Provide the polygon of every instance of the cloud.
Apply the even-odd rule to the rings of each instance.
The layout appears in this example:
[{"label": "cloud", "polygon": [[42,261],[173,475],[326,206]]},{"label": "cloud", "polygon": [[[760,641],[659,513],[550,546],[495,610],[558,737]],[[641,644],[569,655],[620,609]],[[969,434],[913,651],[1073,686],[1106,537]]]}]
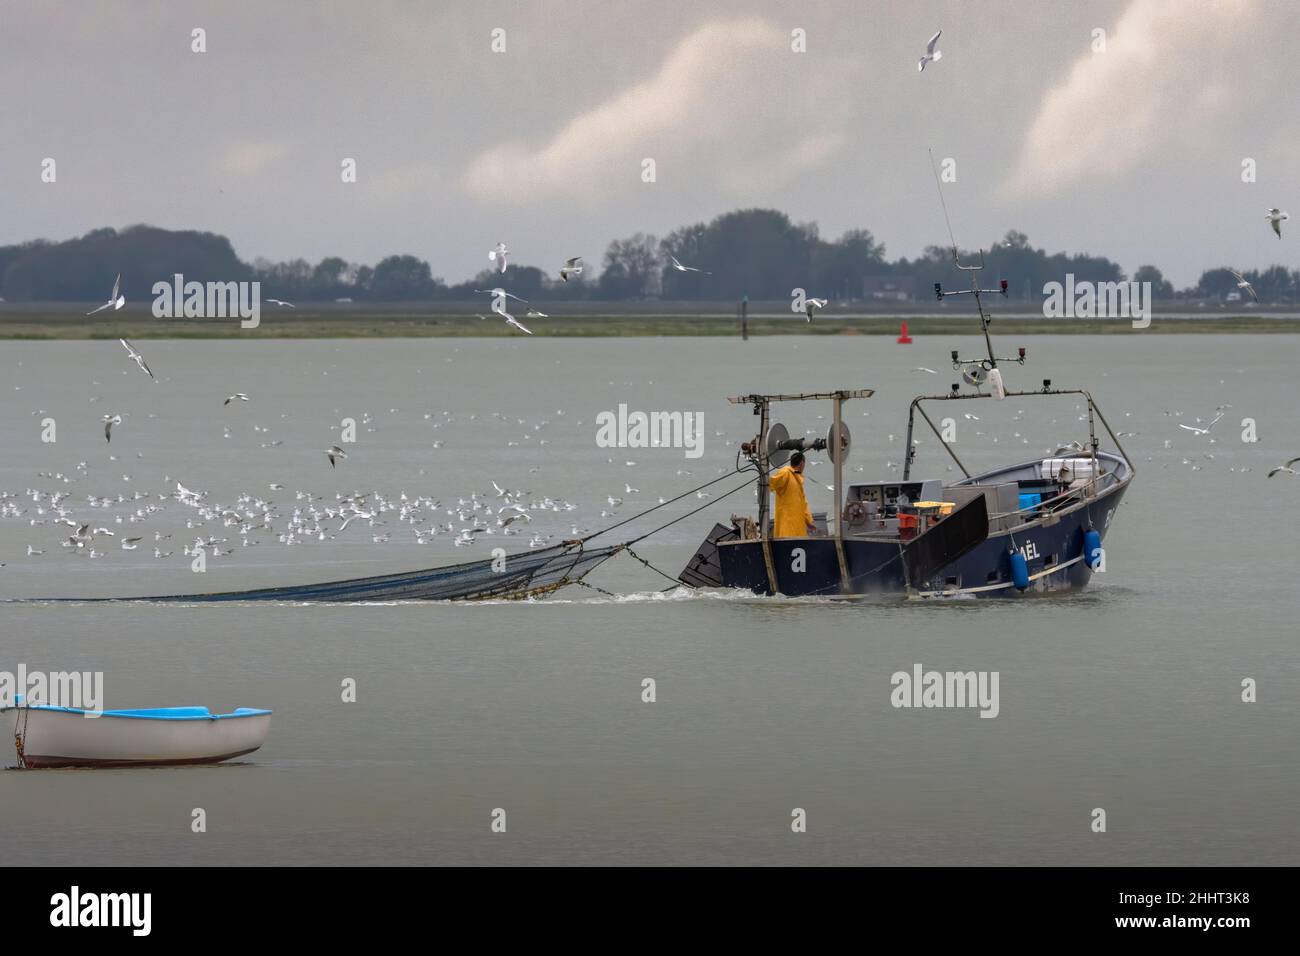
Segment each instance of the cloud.
[{"label": "cloud", "polygon": [[223,172],[244,175],[254,175],[286,154],[287,150],[282,143],[267,141],[246,141],[229,145],[222,154],[219,165]]},{"label": "cloud", "polygon": [[[1180,150],[1206,143],[1206,131],[1221,131],[1217,124],[1230,114],[1232,101],[1249,95],[1249,79],[1237,67],[1251,56],[1246,46],[1260,42],[1254,0],[1219,0],[1205,4],[1186,0],[1133,0],[1108,34],[1105,52],[1086,51],[1076,60],[1066,79],[1043,96],[1039,111],[1024,139],[1014,169],[1002,188],[1007,194],[1030,198],[1052,195],[1086,180],[1119,178],[1154,158],[1166,159]],[[1226,46],[1234,49],[1234,56],[1224,56]]]},{"label": "cloud", "polygon": [[514,141],[489,148],[471,160],[462,179],[463,189],[474,198],[507,202],[538,201],[558,196],[594,201],[621,189],[640,185],[643,158],[655,159],[657,182],[677,179],[737,192],[772,186],[824,162],[840,143],[832,131],[809,143],[795,119],[816,107],[819,130],[832,130],[836,111],[845,98],[834,89],[845,67],[831,58],[791,52],[789,33],[757,18],[709,23],[689,34],[674,47],[652,78],[617,92],[568,121],[549,140],[537,145]]}]

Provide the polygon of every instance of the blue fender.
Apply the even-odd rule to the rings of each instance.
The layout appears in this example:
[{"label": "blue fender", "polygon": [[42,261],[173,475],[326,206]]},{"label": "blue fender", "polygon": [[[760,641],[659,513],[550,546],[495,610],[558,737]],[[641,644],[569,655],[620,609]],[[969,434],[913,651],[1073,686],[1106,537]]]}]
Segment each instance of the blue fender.
[{"label": "blue fender", "polygon": [[1084,534],[1083,557],[1089,568],[1095,570],[1101,561],[1101,536],[1097,530],[1089,528]]},{"label": "blue fender", "polygon": [[1009,553],[1009,560],[1013,584],[1018,590],[1023,591],[1029,587],[1029,578],[1027,562],[1024,556],[1016,550]]}]

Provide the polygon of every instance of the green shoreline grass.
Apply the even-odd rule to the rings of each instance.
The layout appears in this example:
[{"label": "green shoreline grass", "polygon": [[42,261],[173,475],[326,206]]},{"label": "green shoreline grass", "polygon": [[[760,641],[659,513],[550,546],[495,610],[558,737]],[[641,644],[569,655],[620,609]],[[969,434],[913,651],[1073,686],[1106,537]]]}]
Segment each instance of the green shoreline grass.
[{"label": "green shoreline grass", "polygon": [[[146,314],[125,314],[94,320],[47,310],[16,310],[12,306],[0,312],[0,339],[17,340],[139,339],[332,338],[516,337],[521,335],[494,317],[484,320],[462,314],[418,312],[277,310],[263,309],[261,323],[257,329],[241,329],[238,319],[158,319]],[[1300,333],[1300,315],[1167,316],[1155,315],[1149,328],[1137,330],[1126,320],[1046,319],[1036,315],[994,317],[993,332],[1029,334],[1119,334]],[[625,313],[609,315],[583,314],[526,320],[536,337],[630,337],[689,336],[740,337],[739,323],[733,315],[639,314]],[[949,316],[823,316],[809,324],[788,316],[760,316],[749,319],[749,335],[897,335],[904,320],[913,336],[978,334],[977,318],[966,314]]]}]

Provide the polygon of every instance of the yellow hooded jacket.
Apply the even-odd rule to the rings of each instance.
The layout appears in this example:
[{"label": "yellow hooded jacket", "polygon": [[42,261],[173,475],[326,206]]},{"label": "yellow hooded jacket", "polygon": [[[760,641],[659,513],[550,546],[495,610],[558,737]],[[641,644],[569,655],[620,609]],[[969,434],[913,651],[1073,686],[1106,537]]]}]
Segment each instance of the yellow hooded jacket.
[{"label": "yellow hooded jacket", "polygon": [[814,522],[806,500],[803,487],[803,476],[786,465],[772,474],[769,480],[769,486],[776,496],[774,526],[774,537],[802,537],[808,535],[807,526]]}]

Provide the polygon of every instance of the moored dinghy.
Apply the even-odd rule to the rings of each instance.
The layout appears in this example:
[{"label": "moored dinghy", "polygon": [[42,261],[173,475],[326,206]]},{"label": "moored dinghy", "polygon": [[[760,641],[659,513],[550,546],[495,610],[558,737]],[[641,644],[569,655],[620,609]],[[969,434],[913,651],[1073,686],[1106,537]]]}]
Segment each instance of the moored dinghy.
[{"label": "moored dinghy", "polygon": [[240,707],[229,714],[213,714],[205,707],[197,706],[105,711],[98,716],[81,709],[26,703],[20,697],[17,706],[0,709],[0,725],[14,743],[19,768],[156,766],[215,763],[257,751],[266,740],[272,711]]}]

